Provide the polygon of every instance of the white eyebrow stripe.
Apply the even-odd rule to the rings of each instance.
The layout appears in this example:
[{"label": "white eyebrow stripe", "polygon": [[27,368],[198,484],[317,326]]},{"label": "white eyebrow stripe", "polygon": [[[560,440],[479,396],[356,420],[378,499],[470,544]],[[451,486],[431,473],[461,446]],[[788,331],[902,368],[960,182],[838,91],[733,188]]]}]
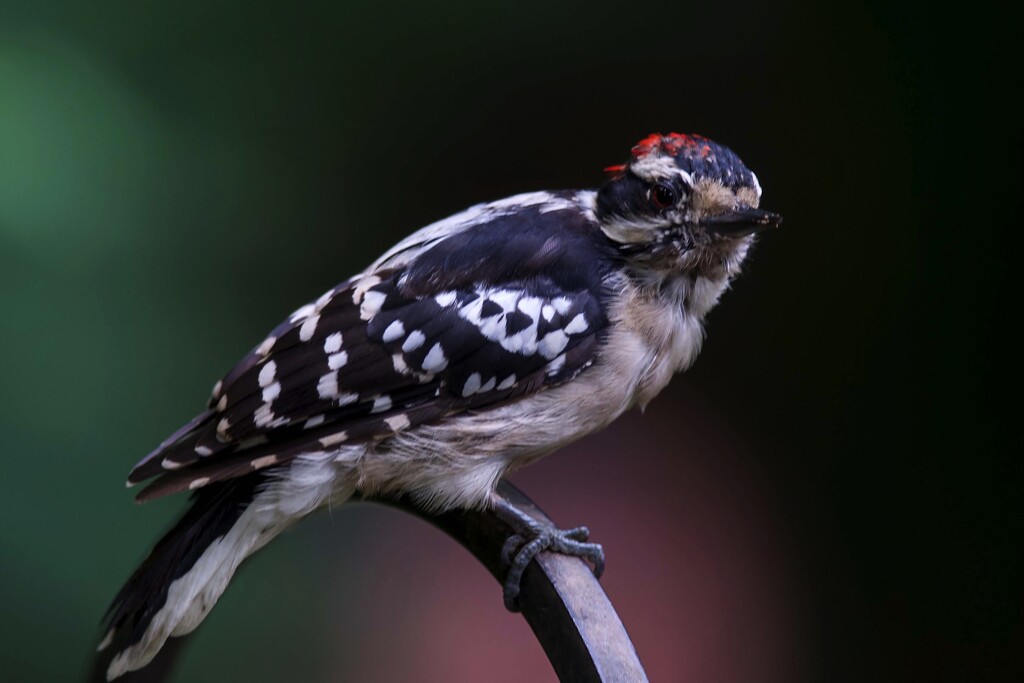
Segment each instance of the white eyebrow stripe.
[{"label": "white eyebrow stripe", "polygon": [[651,181],[668,178],[679,172],[679,169],[672,158],[661,154],[649,154],[631,165],[632,172],[639,177],[646,180]]}]

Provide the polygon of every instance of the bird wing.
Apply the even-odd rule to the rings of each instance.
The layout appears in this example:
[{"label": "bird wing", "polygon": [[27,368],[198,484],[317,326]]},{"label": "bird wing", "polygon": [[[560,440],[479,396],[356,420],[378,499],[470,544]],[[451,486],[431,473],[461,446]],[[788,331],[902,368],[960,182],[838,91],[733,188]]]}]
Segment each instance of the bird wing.
[{"label": "bird wing", "polygon": [[178,431],[136,465],[129,476],[129,485],[158,476],[138,497],[141,501],[285,463],[300,455],[378,439],[461,412],[491,408],[569,380],[593,362],[598,342],[607,325],[603,272],[596,251],[607,247],[582,213],[564,208],[546,211],[539,205],[495,216],[441,239],[431,234],[429,247],[403,261],[346,281],[293,313],[216,385],[208,409]]}]

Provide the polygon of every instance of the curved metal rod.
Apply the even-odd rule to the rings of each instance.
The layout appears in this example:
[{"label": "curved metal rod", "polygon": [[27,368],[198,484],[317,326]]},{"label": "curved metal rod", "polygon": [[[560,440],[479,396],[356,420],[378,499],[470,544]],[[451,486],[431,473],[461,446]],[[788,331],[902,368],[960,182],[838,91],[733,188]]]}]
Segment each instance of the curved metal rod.
[{"label": "curved metal rod", "polygon": [[[588,565],[582,559],[543,551],[524,573],[518,603],[521,611],[546,653],[560,681],[586,683],[604,682],[639,683],[648,680],[634,647],[610,601]],[[446,533],[470,551],[500,584],[504,582],[506,569],[502,564],[501,551],[504,543],[513,530],[493,512],[456,510],[440,514],[425,513],[406,498],[395,500],[373,499],[397,507],[423,519]],[[498,494],[543,524],[555,525],[533,501],[507,481],[503,480],[498,485]]]},{"label": "curved metal rod", "polygon": [[[648,679],[622,623],[599,583],[583,559],[543,551],[527,568],[523,576],[518,604],[522,613],[547,655],[560,681],[564,683],[646,683]],[[499,583],[504,583],[506,568],[502,565],[501,550],[512,529],[492,511],[458,510],[437,514],[424,511],[407,498],[396,498],[368,498],[363,500],[389,505],[413,514],[443,531],[471,552]],[[171,638],[149,666],[118,679],[124,683],[163,683],[169,679],[174,664],[187,638]],[[498,494],[543,524],[554,525],[533,501],[505,480],[499,483]],[[108,655],[96,657],[89,681],[99,683],[104,680]]]}]

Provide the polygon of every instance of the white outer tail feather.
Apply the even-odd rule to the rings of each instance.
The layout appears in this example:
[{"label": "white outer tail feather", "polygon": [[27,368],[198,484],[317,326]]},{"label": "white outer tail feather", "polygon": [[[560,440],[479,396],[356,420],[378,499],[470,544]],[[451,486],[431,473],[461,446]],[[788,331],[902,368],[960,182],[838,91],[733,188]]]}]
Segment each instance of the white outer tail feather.
[{"label": "white outer tail feather", "polygon": [[154,658],[169,637],[187,635],[202,622],[226,588],[240,563],[294,523],[331,499],[337,505],[351,496],[353,488],[339,487],[334,479],[337,471],[327,454],[298,458],[278,479],[272,480],[263,491],[259,492],[228,532],[211,543],[189,571],[171,583],[164,606],[153,617],[141,640],[118,653],[112,660],[107,671],[108,681],[145,666]]}]

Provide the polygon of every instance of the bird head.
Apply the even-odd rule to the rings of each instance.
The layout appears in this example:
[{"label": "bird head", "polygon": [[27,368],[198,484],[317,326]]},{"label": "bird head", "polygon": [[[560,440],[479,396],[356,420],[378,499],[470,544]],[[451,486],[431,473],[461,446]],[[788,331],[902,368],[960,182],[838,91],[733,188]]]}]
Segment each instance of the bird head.
[{"label": "bird head", "polygon": [[646,270],[663,274],[692,272],[708,277],[728,275],[737,270],[757,232],[779,226],[782,216],[758,209],[761,191],[757,178],[730,149],[701,136],[672,133],[668,135],[652,134],[633,147],[628,163],[605,169],[612,175],[597,193],[596,215],[605,235],[618,245],[628,260]]}]

